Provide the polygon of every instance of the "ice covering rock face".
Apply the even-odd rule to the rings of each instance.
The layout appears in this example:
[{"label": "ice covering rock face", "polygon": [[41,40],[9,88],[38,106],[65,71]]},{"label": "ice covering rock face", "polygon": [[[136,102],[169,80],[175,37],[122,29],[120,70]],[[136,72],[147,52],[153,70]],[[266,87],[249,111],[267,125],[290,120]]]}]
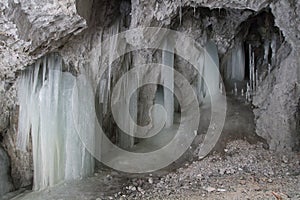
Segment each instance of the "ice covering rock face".
[{"label": "ice covering rock face", "polygon": [[17,143],[17,147],[25,152],[30,140],[32,142],[32,146],[34,170],[34,190],[41,190],[59,183],[63,181],[67,181],[82,178],[92,174],[94,170],[94,162],[93,158],[88,152],[82,143],[78,134],[75,123],[82,123],[74,121],[73,114],[73,88],[75,87],[76,79],[71,73],[66,72],[62,72],[63,63],[61,57],[55,54],[51,54],[39,60],[35,64],[35,65],[22,73],[19,83],[18,94],[20,107]]},{"label": "ice covering rock face", "polygon": [[31,151],[31,143],[28,147],[28,152],[19,151],[16,147],[18,123],[18,110],[16,94],[16,78],[19,70],[23,69],[36,61],[36,59],[49,52],[62,46],[68,42],[72,36],[77,34],[87,27],[87,23],[85,19],[92,13],[87,12],[91,6],[92,0],[88,6],[85,1],[85,6],[82,6],[82,1],[68,0],[59,1],[55,0],[51,1],[26,1],[4,0],[0,2],[0,98],[0,124],[0,135],[2,145],[9,155],[11,163],[11,174],[15,188],[29,186],[32,184],[33,172],[33,163]]}]

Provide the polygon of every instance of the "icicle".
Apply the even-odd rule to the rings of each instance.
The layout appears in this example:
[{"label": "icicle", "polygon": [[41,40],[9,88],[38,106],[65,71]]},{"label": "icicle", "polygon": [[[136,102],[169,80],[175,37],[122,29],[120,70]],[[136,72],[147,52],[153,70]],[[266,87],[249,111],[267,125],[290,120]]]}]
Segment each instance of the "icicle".
[{"label": "icicle", "polygon": [[194,12],[194,18],[196,15],[196,6],[195,4],[193,8]]},{"label": "icicle", "polygon": [[[120,137],[118,140],[120,147],[127,149],[133,147],[134,143],[134,137],[130,136],[136,132],[135,128],[136,127],[132,125],[128,119],[131,117],[136,123],[137,119],[137,108],[138,94],[134,92],[133,96],[131,96],[130,100],[124,98],[128,92],[138,88],[138,81],[137,74],[130,74],[128,78],[127,76],[122,86],[118,92],[119,94],[119,98],[115,99],[114,100],[114,104],[119,103],[119,109],[121,109],[118,113],[120,114],[114,117],[118,118],[115,120],[120,123],[120,127],[124,127],[125,129],[130,131],[131,135],[125,133],[121,130],[119,131],[120,133]],[[129,55],[125,55],[123,66],[126,70],[125,74],[129,71],[130,67],[131,60],[130,53]],[[129,112],[125,112],[127,111],[124,109],[128,109],[129,107]],[[123,102],[124,100],[125,104]]]},{"label": "icicle", "polygon": [[237,86],[236,82],[235,84],[234,82],[234,94],[237,96],[238,91]]},{"label": "icicle", "polygon": [[243,98],[244,94],[244,89],[241,89],[241,95]]},{"label": "icicle", "polygon": [[220,84],[219,77],[219,62],[218,51],[217,47],[215,43],[209,40],[205,46],[205,50],[204,69],[205,67],[204,73],[205,71],[204,76],[207,83],[208,84],[207,87],[209,87],[209,91],[211,96],[218,95],[219,93],[219,82]]},{"label": "icicle", "polygon": [[104,104],[103,113],[106,114],[108,110],[110,98],[111,80],[111,75],[112,65],[114,60],[114,56],[117,52],[116,53],[117,49],[118,41],[117,42],[118,37],[115,37],[113,36],[119,33],[119,30],[120,20],[117,20],[115,24],[113,24],[110,28],[110,38],[109,57],[109,62],[107,80],[107,84],[106,95]]},{"label": "icicle", "polygon": [[256,68],[255,73],[255,84],[256,88],[255,86],[255,92],[256,92],[258,87],[259,81],[257,80],[259,80],[258,76],[258,72]]},{"label": "icicle", "polygon": [[276,58],[277,44],[277,36],[274,34],[272,38],[271,45],[272,52],[272,56],[271,60],[272,62],[271,61],[272,66],[275,66],[276,64]]},{"label": "icicle", "polygon": [[30,103],[29,96],[30,92],[31,94],[31,78],[32,70],[28,70],[28,72],[27,73],[23,72],[19,81],[18,86],[19,87],[18,94],[18,99],[20,107],[19,110],[19,121],[18,130],[17,143],[17,147],[21,150],[26,151],[26,146],[28,142],[29,133],[30,127],[30,123],[28,113],[29,115],[28,107],[29,101]]},{"label": "icicle", "polygon": [[[100,30],[96,37],[93,41],[95,41],[97,45],[95,46],[91,52],[90,58],[91,62],[89,72],[88,70],[89,74],[88,74],[92,79],[93,80],[97,80],[98,78],[97,76],[99,73],[100,66],[103,64],[102,61],[102,40],[103,30]],[[96,83],[92,83],[96,86],[98,84]],[[101,76],[100,78],[102,78]]]},{"label": "icicle", "polygon": [[180,22],[180,26],[182,23],[182,0],[179,0],[179,12]]},{"label": "icicle", "polygon": [[219,87],[220,89],[220,93],[223,94],[223,86],[221,82]]},{"label": "icicle", "polygon": [[270,42],[267,38],[264,43],[264,62],[265,64],[269,63],[269,56]]},{"label": "icicle", "polygon": [[246,102],[250,102],[251,100],[251,92],[250,89],[251,91],[249,83],[247,83],[246,97]]},{"label": "icicle", "polygon": [[[250,43],[249,46],[249,71],[250,85],[249,85],[251,89],[252,87],[252,60],[253,62],[252,57],[252,48]],[[248,91],[248,88],[247,89]]]},{"label": "icicle", "polygon": [[105,93],[107,80],[105,79],[101,80],[100,83],[99,88],[100,86],[99,91],[99,103],[102,103],[103,104],[105,100]]},{"label": "icicle", "polygon": [[[174,72],[170,73],[162,68],[162,73],[161,73],[164,85],[164,108],[165,108],[167,112],[167,116],[166,127],[168,128],[172,126],[173,125],[174,105],[174,96],[173,92],[174,88]],[[174,47],[172,43],[167,39],[164,40],[163,47],[164,51],[162,53],[162,64],[168,66],[172,68],[174,68]]]},{"label": "icicle", "polygon": [[253,91],[254,93],[256,89],[256,81],[257,83],[256,79],[255,64],[255,55],[253,51],[252,53],[251,45],[249,45],[249,62],[250,78],[250,94],[252,95]]},{"label": "icicle", "polygon": [[197,79],[197,87],[196,85],[197,91],[197,95],[199,104],[201,104],[203,100],[203,99],[205,96],[205,88],[204,77],[201,76],[204,76],[204,68],[205,56],[203,51],[199,57],[198,62],[198,69],[200,74],[198,74]]}]

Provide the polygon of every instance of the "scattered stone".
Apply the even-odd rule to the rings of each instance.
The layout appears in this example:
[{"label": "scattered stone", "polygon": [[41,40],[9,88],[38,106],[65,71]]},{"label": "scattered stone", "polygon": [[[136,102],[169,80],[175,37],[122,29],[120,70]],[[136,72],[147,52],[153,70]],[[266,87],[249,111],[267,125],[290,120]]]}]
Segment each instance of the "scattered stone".
[{"label": "scattered stone", "polygon": [[148,181],[150,184],[153,184],[153,178],[149,178]]},{"label": "scattered stone", "polygon": [[219,169],[219,171],[220,175],[224,175],[226,171],[226,169]]},{"label": "scattered stone", "polygon": [[288,158],[284,155],[283,154],[282,161],[282,162],[287,164],[288,162]]},{"label": "scattered stone", "polygon": [[216,188],[210,186],[202,188],[206,191],[210,193],[211,192],[215,191],[216,189]]},{"label": "scattered stone", "polygon": [[272,179],[268,179],[268,183],[272,183],[274,181]]}]

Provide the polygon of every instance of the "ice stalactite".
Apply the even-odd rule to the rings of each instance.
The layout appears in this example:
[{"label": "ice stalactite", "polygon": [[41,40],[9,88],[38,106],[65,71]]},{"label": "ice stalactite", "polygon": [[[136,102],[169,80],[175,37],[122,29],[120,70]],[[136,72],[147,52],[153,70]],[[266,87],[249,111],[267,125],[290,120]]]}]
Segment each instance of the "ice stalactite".
[{"label": "ice stalactite", "polygon": [[28,143],[29,133],[31,133],[34,165],[34,190],[40,190],[66,180],[70,180],[90,175],[93,171],[94,165],[93,159],[82,144],[76,131],[72,113],[72,104],[71,99],[74,85],[76,82],[76,78],[68,72],[62,72],[62,60],[57,54],[50,54],[50,55],[36,62],[35,66],[30,68],[22,73],[19,86],[19,99],[20,109],[19,122],[18,145],[23,151]]},{"label": "ice stalactite", "polygon": [[270,46],[270,42],[267,38],[264,43],[264,63],[267,64],[269,63],[269,54]]},{"label": "ice stalactite", "polygon": [[229,56],[227,61],[226,72],[226,80],[231,80],[242,81],[244,80],[245,70],[245,55],[244,48],[242,43],[239,43],[232,51]]},{"label": "ice stalactite", "polygon": [[253,46],[249,45],[249,83],[247,83],[247,89],[246,94],[249,94],[245,96],[247,97],[246,100],[248,101],[252,101],[252,98],[255,93],[257,89],[258,83],[258,73],[256,68],[255,70],[255,55],[253,51],[252,52],[252,47]]},{"label": "ice stalactite", "polygon": [[218,95],[219,95],[219,85],[220,81],[219,72],[219,62],[218,51],[217,47],[215,43],[209,40],[205,46],[205,50],[204,69],[205,67],[204,74],[205,80],[211,96]]},{"label": "ice stalactite", "polygon": [[108,110],[109,106],[111,91],[111,86],[112,72],[111,74],[112,67],[114,60],[114,54],[118,53],[117,52],[118,39],[117,35],[115,38],[114,36],[119,33],[120,22],[119,18],[110,28],[109,33],[110,33],[109,52],[109,58],[108,63],[109,61],[107,76],[106,92],[105,95],[103,109],[103,114],[106,114]]},{"label": "ice stalactite", "polygon": [[[167,113],[166,127],[169,128],[173,125],[174,111],[174,93],[173,95],[174,87],[174,72],[171,73],[167,70],[162,69],[161,75],[164,85],[164,108],[166,109]],[[172,68],[174,68],[174,44],[166,38],[164,41],[163,46],[164,51],[162,53],[162,64],[168,66]]]},{"label": "ice stalactite", "polygon": [[[271,64],[273,67],[276,63],[274,62],[276,61],[275,57],[276,59],[277,43],[277,35],[275,34],[274,33],[271,39],[266,39],[264,45],[264,64]],[[271,62],[269,62],[269,57],[272,57],[271,58]],[[271,49],[271,53],[270,50],[270,48]],[[271,54],[271,56],[270,55],[270,52]]]},{"label": "ice stalactite", "polygon": [[[95,45],[94,50],[91,51],[90,60],[91,60],[90,64],[90,68],[87,69],[89,73],[88,75],[91,77],[91,80],[98,80],[99,70],[99,66],[101,65],[102,61],[102,48],[103,30],[100,30],[95,36],[96,46]],[[98,84],[94,82],[93,81],[93,85],[94,87]],[[104,101],[104,96],[103,99]],[[105,94],[104,92],[103,94]]]},{"label": "ice stalactite", "polygon": [[[136,132],[135,128],[137,128],[127,120],[131,117],[136,123],[137,119],[137,106],[138,96],[136,92],[132,95],[130,99],[123,98],[126,97],[127,92],[138,88],[138,78],[136,72],[124,77],[126,79],[123,83],[122,87],[119,88],[119,91],[117,91],[118,97],[117,99],[112,99],[113,103],[114,104],[118,104],[123,106],[118,106],[119,110],[118,114],[115,119],[118,123],[123,123],[118,125],[121,127],[124,127],[125,129],[130,131],[131,135],[130,135],[122,130],[119,130],[119,137],[118,142],[120,147],[127,149],[132,148],[134,144],[134,138],[132,135]],[[125,73],[126,73],[130,70],[131,66],[131,55],[127,53],[124,57],[123,66],[126,71]],[[122,109],[128,109],[129,107],[129,113]]]},{"label": "ice stalactite", "polygon": [[197,92],[198,102],[201,104],[203,100],[203,99],[205,96],[205,86],[204,77],[201,76],[204,74],[204,61],[205,57],[204,55],[204,51],[203,51],[200,56],[199,54],[198,63],[198,69],[199,73],[197,77],[197,84],[196,89],[197,87],[196,91],[197,89],[196,94]]},{"label": "ice stalactite", "polygon": [[271,44],[272,55],[271,58],[271,65],[274,66],[276,65],[276,59],[277,43],[277,35],[275,34],[273,34]]},{"label": "ice stalactite", "polygon": [[197,94],[199,103],[203,103],[201,102],[205,100],[205,98],[210,98],[209,96],[219,95],[221,92],[219,76],[219,62],[218,51],[216,46],[214,42],[210,41],[208,41],[203,49],[203,54],[202,52],[200,56],[199,54],[198,63],[198,70],[200,74],[198,75],[197,82]]},{"label": "ice stalactite", "polygon": [[179,14],[180,22],[180,26],[182,23],[182,0],[179,0]]}]

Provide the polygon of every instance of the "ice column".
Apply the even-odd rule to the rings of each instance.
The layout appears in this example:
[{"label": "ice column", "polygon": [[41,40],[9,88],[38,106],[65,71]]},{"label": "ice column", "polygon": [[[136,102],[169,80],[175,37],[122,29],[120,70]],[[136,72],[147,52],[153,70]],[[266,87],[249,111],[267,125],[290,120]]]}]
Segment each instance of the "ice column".
[{"label": "ice column", "polygon": [[[137,119],[137,102],[138,96],[136,92],[133,94],[129,100],[125,98],[124,98],[128,92],[129,91],[133,90],[138,88],[138,79],[137,74],[133,73],[129,73],[129,74],[125,79],[122,86],[118,92],[119,95],[117,99],[113,100],[114,104],[118,103],[123,106],[118,106],[120,110],[118,114],[116,121],[120,123],[122,123],[120,127],[125,127],[127,131],[128,129],[132,135],[136,132],[135,127],[128,119],[131,117],[136,123]],[[133,147],[134,143],[134,137],[133,137],[122,130],[120,130],[120,137],[118,142],[121,147],[127,149]],[[125,73],[129,71],[131,63],[131,59],[130,54],[126,54],[124,58],[123,66],[126,70],[126,72]],[[127,112],[123,109],[128,109],[129,107],[129,112]],[[125,101],[125,103],[121,102],[119,101]]]},{"label": "ice column", "polygon": [[277,38],[276,34],[273,34],[272,40],[271,43],[272,54],[271,61],[272,66],[275,66],[276,64],[276,59],[277,43]]},{"label": "ice column", "polygon": [[182,0],[179,0],[179,14],[180,22],[180,26],[182,23]]},{"label": "ice column", "polygon": [[226,74],[226,79],[229,80],[233,80],[242,81],[244,80],[245,70],[245,54],[244,49],[242,44],[241,42],[238,46],[233,49],[227,61]]},{"label": "ice column", "polygon": [[[75,77],[69,73],[63,73],[61,69],[62,67],[62,59],[54,53],[36,62],[36,65],[22,73],[19,88],[19,97],[20,109],[19,122],[18,145],[23,151],[27,145],[29,132],[31,131],[34,167],[34,189],[39,190],[56,184],[65,180],[70,180],[87,176],[93,172],[94,164],[93,159],[82,144],[77,133],[74,125],[74,121],[72,113],[72,104],[71,99],[74,85],[76,81]],[[85,97],[89,99],[94,97]]]},{"label": "ice column", "polygon": [[107,82],[106,87],[107,85],[106,92],[106,96],[105,94],[103,109],[103,113],[106,114],[108,110],[110,99],[111,81],[111,74],[112,66],[114,59],[116,52],[117,54],[118,37],[115,35],[119,33],[119,30],[120,20],[116,20],[116,22],[111,26],[109,31],[110,35],[109,55],[109,62],[107,78]]},{"label": "ice column", "polygon": [[219,93],[219,60],[217,47],[215,43],[211,41],[208,41],[205,47],[206,52],[205,50],[204,69],[204,73],[205,81],[209,90],[211,96],[218,95]]},{"label": "ice column", "polygon": [[[166,127],[168,128],[172,126],[173,125],[174,107],[174,96],[172,92],[174,89],[174,73],[175,72],[171,73],[163,68],[161,74],[164,86],[164,108],[166,109],[167,113]],[[174,68],[174,46],[171,40],[170,42],[167,38],[164,40],[163,47],[164,51],[162,53],[162,64],[168,66],[172,68]]]},{"label": "ice column", "polygon": [[252,53],[252,48],[250,44],[249,47],[249,71],[250,77],[249,84],[247,84],[248,100],[249,102],[256,91],[258,83],[258,73],[256,69],[255,68],[255,55],[253,51]]},{"label": "ice column", "polygon": [[204,70],[205,55],[204,51],[199,55],[198,62],[198,70],[200,74],[198,74],[197,79],[197,90],[198,102],[201,104],[206,94],[205,91],[205,87],[204,78],[203,76],[205,71]]},{"label": "ice column", "polygon": [[265,65],[267,63],[269,63],[269,56],[270,42],[267,38],[264,43],[264,61]]},{"label": "ice column", "polygon": [[[198,69],[200,74],[198,75],[197,82],[197,91],[198,101],[201,103],[205,98],[209,98],[209,95],[215,95],[219,95],[220,93],[219,69],[219,62],[218,51],[216,46],[214,42],[210,41],[209,40],[203,49],[203,51],[200,56],[199,54],[198,63]],[[207,96],[208,92],[212,92],[208,95]]]}]

